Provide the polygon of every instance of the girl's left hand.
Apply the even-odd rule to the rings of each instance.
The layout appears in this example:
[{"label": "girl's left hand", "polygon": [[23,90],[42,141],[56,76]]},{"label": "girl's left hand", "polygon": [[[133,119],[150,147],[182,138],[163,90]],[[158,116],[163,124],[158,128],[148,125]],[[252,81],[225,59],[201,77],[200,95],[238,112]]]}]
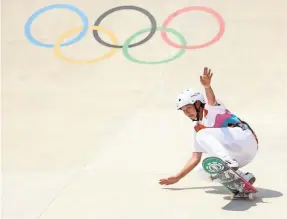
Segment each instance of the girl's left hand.
[{"label": "girl's left hand", "polygon": [[200,81],[202,85],[206,88],[210,87],[211,83],[211,79],[213,75],[213,73],[211,73],[211,69],[209,69],[206,67],[205,66],[204,71],[202,76],[200,76]]},{"label": "girl's left hand", "polygon": [[178,177],[171,177],[164,179],[160,179],[160,182],[158,182],[162,185],[168,185],[176,183],[180,180],[179,179]]}]

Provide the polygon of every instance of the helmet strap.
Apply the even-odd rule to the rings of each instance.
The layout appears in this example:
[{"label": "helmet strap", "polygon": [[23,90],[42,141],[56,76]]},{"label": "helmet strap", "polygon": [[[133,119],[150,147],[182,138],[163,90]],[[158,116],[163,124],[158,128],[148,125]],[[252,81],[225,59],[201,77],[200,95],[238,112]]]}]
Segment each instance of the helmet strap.
[{"label": "helmet strap", "polygon": [[202,107],[203,109],[205,104],[201,102],[199,107],[198,108],[194,102],[194,104],[195,110],[196,108],[197,115],[197,119],[195,120],[191,119],[194,121],[199,121],[200,117],[199,119],[200,115],[200,110]]}]

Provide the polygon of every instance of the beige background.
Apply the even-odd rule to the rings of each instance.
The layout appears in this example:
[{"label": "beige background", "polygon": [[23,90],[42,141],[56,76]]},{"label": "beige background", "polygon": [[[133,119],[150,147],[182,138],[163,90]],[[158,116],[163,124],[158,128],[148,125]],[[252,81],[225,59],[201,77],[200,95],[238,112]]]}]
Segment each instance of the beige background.
[{"label": "beige background", "polygon": [[[257,218],[268,217],[285,218],[287,169],[285,160],[287,151],[285,122],[286,100],[286,59],[287,19],[286,14],[287,2],[283,0],[267,1],[204,0],[156,1],[149,0],[127,1],[122,0],[112,1],[65,0],[60,2],[52,0],[3,0],[2,5],[2,186],[2,211],[4,219],[80,219],[129,219],[164,218],[168,219],[207,218]],[[206,48],[188,51],[180,58],[167,64],[155,65],[141,65],[128,61],[119,50],[109,59],[94,64],[76,65],[57,60],[52,50],[35,46],[24,37],[24,25],[33,12],[44,6],[57,3],[74,4],[86,13],[91,25],[106,10],[120,5],[131,4],[145,8],[153,14],[159,27],[168,15],[181,8],[194,5],[207,6],[219,12],[225,20],[226,30],[220,41]],[[254,162],[243,170],[254,172],[257,178],[256,186],[259,192],[255,201],[230,201],[226,190],[219,185],[200,181],[193,172],[177,184],[165,187],[158,185],[158,179],[178,173],[193,151],[193,123],[175,109],[175,97],[185,88],[193,87],[202,90],[198,77],[206,65],[214,71],[213,87],[218,97],[223,100],[227,107],[252,125],[260,140],[259,152]],[[191,45],[202,43],[212,38],[219,29],[213,16],[199,12],[191,12],[176,18],[169,26],[180,32]],[[53,10],[41,15],[33,24],[32,32],[36,38],[47,43],[53,43],[64,31],[81,25],[80,17],[66,10]],[[135,32],[149,25],[147,17],[133,11],[121,11],[108,16],[100,25],[114,32],[121,44]],[[160,60],[174,55],[178,50],[167,45],[157,32],[149,42],[133,49],[132,54],[143,60]],[[87,59],[98,57],[109,50],[98,44],[89,32],[85,38],[72,46],[60,49],[69,57]]]}]

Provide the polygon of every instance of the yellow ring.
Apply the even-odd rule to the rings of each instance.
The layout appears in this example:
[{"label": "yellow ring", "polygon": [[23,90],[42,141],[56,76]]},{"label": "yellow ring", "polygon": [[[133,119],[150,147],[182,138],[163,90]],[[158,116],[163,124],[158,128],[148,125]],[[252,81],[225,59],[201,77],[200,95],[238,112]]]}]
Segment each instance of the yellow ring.
[{"label": "yellow ring", "polygon": [[[116,48],[113,48],[107,53],[101,57],[89,60],[76,60],[66,57],[61,53],[60,48],[61,43],[68,37],[73,34],[80,32],[83,28],[84,27],[78,27],[73,29],[72,29],[65,32],[59,37],[54,46],[54,51],[56,56],[61,60],[74,64],[88,64],[97,62],[101,61],[110,57],[116,52]],[[97,30],[102,31],[107,35],[109,36],[112,41],[113,44],[115,45],[119,44],[118,43],[116,36],[111,32],[101,27],[97,26],[89,26],[89,30]]]}]

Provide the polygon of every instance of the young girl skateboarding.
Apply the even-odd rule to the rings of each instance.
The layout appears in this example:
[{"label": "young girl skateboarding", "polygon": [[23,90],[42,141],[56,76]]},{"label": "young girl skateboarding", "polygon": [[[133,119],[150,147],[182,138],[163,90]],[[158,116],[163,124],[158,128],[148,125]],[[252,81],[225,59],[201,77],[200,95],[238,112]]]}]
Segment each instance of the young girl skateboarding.
[{"label": "young girl skateboarding", "polygon": [[187,117],[196,122],[194,136],[194,146],[193,155],[181,171],[175,175],[164,179],[160,179],[159,183],[162,185],[168,185],[176,183],[194,169],[199,175],[199,177],[205,180],[212,180],[210,175],[203,170],[201,163],[202,155],[207,156],[215,156],[220,158],[226,162],[229,166],[238,172],[241,176],[252,184],[255,182],[255,178],[253,174],[248,172],[244,173],[238,169],[245,166],[253,160],[257,153],[258,147],[258,140],[254,132],[246,122],[242,121],[225,107],[222,102],[217,99],[211,87],[211,79],[213,75],[210,69],[204,68],[203,76],[200,76],[200,81],[205,90],[206,100],[202,94],[191,89],[185,90],[178,96],[176,101],[177,109],[182,111]]}]

